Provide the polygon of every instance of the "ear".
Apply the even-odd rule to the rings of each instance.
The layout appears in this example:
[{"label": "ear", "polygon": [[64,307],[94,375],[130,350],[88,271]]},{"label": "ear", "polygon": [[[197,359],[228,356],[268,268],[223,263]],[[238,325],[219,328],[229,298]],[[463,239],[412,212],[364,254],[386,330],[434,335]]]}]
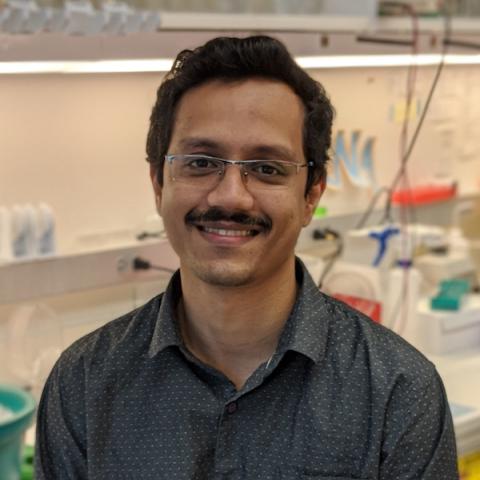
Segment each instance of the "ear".
[{"label": "ear", "polygon": [[322,178],[311,186],[311,187],[305,196],[305,205],[303,227],[307,226],[311,221],[313,215],[326,186],[326,179]]},{"label": "ear", "polygon": [[150,177],[154,192],[157,211],[161,216],[161,206],[162,192],[162,188],[158,181],[158,169],[162,167],[150,164]]}]

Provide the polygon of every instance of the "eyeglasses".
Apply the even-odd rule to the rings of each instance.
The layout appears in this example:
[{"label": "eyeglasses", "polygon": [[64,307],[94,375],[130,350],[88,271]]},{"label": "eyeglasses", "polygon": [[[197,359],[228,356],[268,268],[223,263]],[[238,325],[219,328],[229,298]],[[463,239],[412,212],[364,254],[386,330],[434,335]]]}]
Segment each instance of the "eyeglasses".
[{"label": "eyeglasses", "polygon": [[302,164],[294,162],[279,160],[229,160],[203,155],[195,155],[173,154],[164,156],[169,165],[171,180],[181,182],[207,189],[213,189],[219,184],[225,173],[226,165],[238,165],[244,182],[248,181],[250,186],[254,188],[280,188],[289,186],[294,176],[303,168],[313,166],[313,161]]}]

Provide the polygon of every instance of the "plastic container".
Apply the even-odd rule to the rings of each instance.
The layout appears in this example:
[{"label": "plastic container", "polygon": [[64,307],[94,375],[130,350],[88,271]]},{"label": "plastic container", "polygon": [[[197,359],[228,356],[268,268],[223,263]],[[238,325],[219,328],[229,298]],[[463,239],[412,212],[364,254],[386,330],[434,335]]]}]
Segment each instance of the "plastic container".
[{"label": "plastic container", "polygon": [[388,283],[385,291],[383,323],[415,346],[418,346],[418,329],[417,308],[421,279],[421,275],[417,269],[413,266],[409,260],[399,260],[396,266],[389,271],[387,279]]},{"label": "plastic container", "polygon": [[33,419],[35,408],[35,401],[31,395],[17,387],[0,385],[0,404],[13,412],[13,416],[4,421],[0,421],[0,480],[20,480],[22,448],[24,432],[31,424]]},{"label": "plastic container", "polygon": [[11,225],[12,245],[14,257],[17,258],[27,257],[29,253],[28,248],[29,242],[28,238],[30,230],[29,228],[28,221],[24,208],[20,205],[14,205],[11,211]]},{"label": "plastic container", "polygon": [[424,205],[448,200],[454,198],[457,192],[456,185],[431,185],[419,186],[412,189],[400,190],[395,191],[392,195],[392,203],[395,205]]},{"label": "plastic container", "polygon": [[461,308],[464,298],[470,290],[470,284],[467,280],[457,279],[451,279],[442,281],[438,292],[435,296],[431,298],[431,303],[430,305],[432,310],[446,310],[457,311]]},{"label": "plastic container", "polygon": [[36,223],[37,238],[36,253],[41,256],[52,255],[56,253],[55,223],[55,219],[53,211],[51,207],[45,203],[41,203],[37,208]]},{"label": "plastic container", "polygon": [[430,306],[430,298],[422,299],[419,303],[417,314],[418,316],[418,334],[419,343],[415,345],[423,352],[440,355],[455,353],[459,353],[468,349],[477,349],[480,345],[480,295],[476,294],[469,294],[465,298],[461,308],[457,311],[437,310],[432,310]]},{"label": "plastic container", "polygon": [[31,204],[27,204],[23,206],[24,215],[26,223],[27,234],[26,235],[26,246],[27,256],[30,258],[35,257],[37,254],[38,228],[37,209]]},{"label": "plastic container", "polygon": [[10,262],[13,258],[12,244],[11,227],[11,218],[10,211],[5,207],[0,207],[0,262]]}]

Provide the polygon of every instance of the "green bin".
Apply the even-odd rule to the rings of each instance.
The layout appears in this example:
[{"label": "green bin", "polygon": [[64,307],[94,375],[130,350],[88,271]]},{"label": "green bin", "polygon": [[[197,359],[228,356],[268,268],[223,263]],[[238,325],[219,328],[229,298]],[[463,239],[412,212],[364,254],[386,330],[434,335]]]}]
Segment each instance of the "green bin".
[{"label": "green bin", "polygon": [[13,414],[7,416],[2,420],[0,417],[0,480],[19,480],[21,469],[23,440],[25,431],[31,424],[33,420],[35,409],[35,400],[30,394],[17,387],[0,384],[0,405],[3,411],[8,410]]}]

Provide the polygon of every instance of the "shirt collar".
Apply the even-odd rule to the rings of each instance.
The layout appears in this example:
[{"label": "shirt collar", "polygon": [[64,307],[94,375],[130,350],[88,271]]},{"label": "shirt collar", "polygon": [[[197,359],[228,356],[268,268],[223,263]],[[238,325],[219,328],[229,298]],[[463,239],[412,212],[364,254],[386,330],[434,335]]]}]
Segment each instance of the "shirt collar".
[{"label": "shirt collar", "polygon": [[296,261],[296,275],[298,287],[297,298],[294,306],[281,335],[277,349],[277,354],[282,354],[289,350],[295,351],[308,357],[316,363],[323,359],[326,349],[329,325],[329,319],[328,306],[325,295],[320,291],[301,260],[297,256]]},{"label": "shirt collar", "polygon": [[[319,290],[301,260],[296,257],[296,275],[298,287],[297,298],[294,306],[281,335],[277,349],[277,354],[282,354],[289,350],[295,351],[308,357],[316,363],[323,358],[326,348],[328,329],[328,312],[325,297]],[[178,270],[172,277],[162,298],[148,353],[152,357],[169,346],[179,346],[183,345],[175,311],[181,295],[181,287],[180,274]]]},{"label": "shirt collar", "polygon": [[165,292],[162,297],[158,314],[157,319],[148,351],[148,355],[152,357],[169,346],[181,346],[183,343],[177,320],[176,311],[176,307],[181,296],[181,289],[180,272],[178,269],[173,275],[169,283]]}]

